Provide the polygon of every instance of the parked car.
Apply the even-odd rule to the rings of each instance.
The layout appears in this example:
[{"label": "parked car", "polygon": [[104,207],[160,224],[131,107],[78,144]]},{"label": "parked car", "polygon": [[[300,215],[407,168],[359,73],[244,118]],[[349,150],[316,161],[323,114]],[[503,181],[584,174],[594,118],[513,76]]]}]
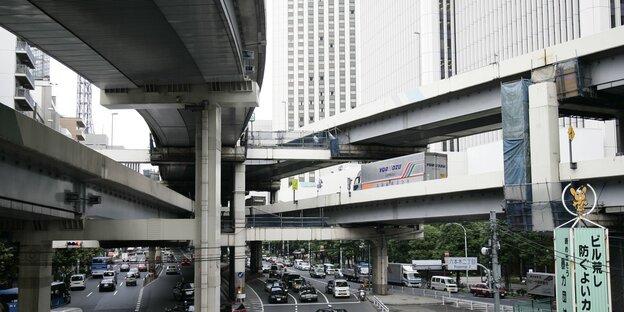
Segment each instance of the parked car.
[{"label": "parked car", "polygon": [[126,286],[137,286],[137,280],[139,277],[136,273],[132,272],[128,272],[126,276]]},{"label": "parked car", "polygon": [[178,283],[173,289],[173,296],[175,300],[179,300],[192,301],[194,300],[194,283],[190,282],[181,282],[183,283]]},{"label": "parked car", "polygon": [[288,301],[288,295],[284,288],[278,287],[273,287],[270,292],[268,301],[270,302],[268,303],[287,303]]},{"label": "parked car", "polygon": [[[479,283],[471,285],[470,286],[470,293],[471,293],[475,296],[493,297],[494,295],[494,290],[489,287],[486,283]],[[501,298],[505,298],[506,296],[506,290],[502,288],[499,288],[500,299]]]},{"label": "parked car", "polygon": [[86,277],[86,275],[84,274],[75,274],[71,276],[70,281],[70,289],[83,289],[83,291],[86,287],[85,283]]},{"label": "parked car", "polygon": [[318,297],[317,290],[312,286],[302,286],[299,290],[299,299],[301,302],[306,301],[312,301],[316,302],[318,301]]},{"label": "parked car", "polygon": [[98,289],[100,292],[105,290],[109,290],[114,291],[116,288],[116,283],[110,278],[103,278],[100,283],[98,287]]}]

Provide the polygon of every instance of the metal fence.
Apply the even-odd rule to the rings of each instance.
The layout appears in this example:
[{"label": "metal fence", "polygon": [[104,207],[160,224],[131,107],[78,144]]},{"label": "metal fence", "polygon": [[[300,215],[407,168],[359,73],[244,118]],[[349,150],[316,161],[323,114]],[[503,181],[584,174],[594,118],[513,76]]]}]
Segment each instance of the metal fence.
[{"label": "metal fence", "polygon": [[[396,294],[407,294],[438,299],[442,301],[442,305],[450,305],[455,307],[478,311],[494,311],[494,306],[492,303],[488,303],[463,299],[456,297],[451,293],[423,288],[403,287],[401,286],[389,285],[389,292]],[[513,306],[505,305],[500,305],[500,311],[507,312],[511,312],[515,311]]]},{"label": "metal fence", "polygon": [[388,307],[380,301],[378,297],[377,296],[373,296],[372,304],[374,305],[376,309],[382,312],[388,312],[390,311]]},{"label": "metal fence", "polygon": [[303,227],[327,227],[326,218],[320,217],[281,217],[277,215],[267,214],[260,215],[256,215],[248,216],[246,220],[247,227],[278,227],[282,228]]}]

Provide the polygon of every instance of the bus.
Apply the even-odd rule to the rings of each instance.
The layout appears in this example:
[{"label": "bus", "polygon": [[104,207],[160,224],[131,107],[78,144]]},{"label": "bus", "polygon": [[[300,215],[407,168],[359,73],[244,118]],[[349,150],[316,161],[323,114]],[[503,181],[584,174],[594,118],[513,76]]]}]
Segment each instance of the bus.
[{"label": "bus", "polygon": [[103,273],[108,270],[112,269],[113,262],[111,257],[93,257],[92,260],[91,273],[93,277],[103,277]]},{"label": "bus", "polygon": [[[71,301],[71,296],[67,287],[65,283],[61,282],[51,282],[51,294],[50,307],[51,309],[60,307],[69,304]],[[1,311],[14,312],[18,312],[18,295],[19,291],[18,288],[12,288],[10,289],[0,290],[0,301]]]}]

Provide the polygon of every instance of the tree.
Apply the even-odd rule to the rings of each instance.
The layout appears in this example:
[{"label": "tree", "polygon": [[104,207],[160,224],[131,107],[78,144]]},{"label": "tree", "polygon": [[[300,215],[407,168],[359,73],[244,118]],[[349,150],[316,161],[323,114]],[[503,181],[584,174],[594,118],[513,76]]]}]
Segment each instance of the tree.
[{"label": "tree", "polygon": [[17,270],[18,266],[17,259],[17,249],[15,244],[11,242],[4,241],[0,241],[0,289],[10,288],[14,286],[17,279]]}]

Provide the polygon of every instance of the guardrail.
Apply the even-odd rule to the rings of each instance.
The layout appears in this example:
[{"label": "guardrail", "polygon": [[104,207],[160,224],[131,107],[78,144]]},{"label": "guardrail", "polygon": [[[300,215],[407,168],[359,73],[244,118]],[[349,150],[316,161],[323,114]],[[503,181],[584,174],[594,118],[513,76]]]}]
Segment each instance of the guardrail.
[{"label": "guardrail", "polygon": [[375,308],[382,312],[389,312],[389,308],[382,302],[381,302],[377,296],[373,296],[372,304],[376,307]]},{"label": "guardrail", "polygon": [[[463,308],[471,310],[480,311],[494,311],[494,304],[474,301],[457,298],[442,296],[442,305],[452,305],[458,308]],[[505,312],[513,312],[514,310],[512,306],[500,305],[500,311]]]}]

